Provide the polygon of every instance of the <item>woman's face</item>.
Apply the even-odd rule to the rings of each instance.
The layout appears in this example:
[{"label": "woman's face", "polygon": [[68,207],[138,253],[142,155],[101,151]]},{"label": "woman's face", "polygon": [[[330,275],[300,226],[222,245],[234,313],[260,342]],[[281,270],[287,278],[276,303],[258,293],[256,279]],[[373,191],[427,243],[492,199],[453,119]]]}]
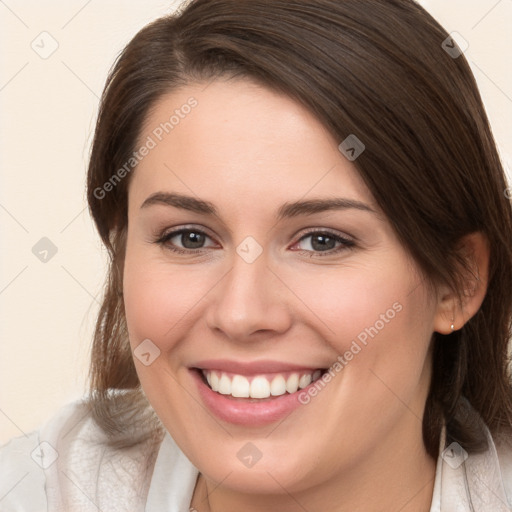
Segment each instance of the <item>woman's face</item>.
[{"label": "woman's face", "polygon": [[410,259],[349,159],[337,148],[342,140],[335,140],[309,112],[289,98],[247,81],[216,81],[210,84],[192,85],[164,97],[149,114],[139,141],[139,162],[129,187],[129,220],[124,276],[124,296],[129,336],[140,381],[154,409],[182,450],[206,477],[236,491],[277,493],[299,491],[342,477],[349,480],[360,468],[389,464],[409,451],[422,452],[422,416],[430,379],[429,342],[440,312],[414,262]]}]

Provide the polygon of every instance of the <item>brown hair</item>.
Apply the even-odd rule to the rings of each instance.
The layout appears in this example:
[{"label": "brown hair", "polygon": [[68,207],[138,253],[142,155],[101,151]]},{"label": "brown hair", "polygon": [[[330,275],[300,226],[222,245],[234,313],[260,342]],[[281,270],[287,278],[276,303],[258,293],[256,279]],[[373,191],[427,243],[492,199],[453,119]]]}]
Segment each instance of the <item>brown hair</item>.
[{"label": "brown hair", "polygon": [[[494,434],[512,425],[512,405],[507,352],[511,324],[512,256],[512,207],[505,195],[506,181],[475,80],[463,55],[454,58],[441,45],[449,34],[424,10],[411,0],[194,0],[178,15],[162,17],[141,30],[121,53],[108,78],[100,107],[88,172],[88,201],[95,223],[111,257],[111,266],[94,338],[91,369],[91,400],[98,423],[117,436],[124,429],[112,404],[126,403],[129,411],[142,410],[145,403],[131,355],[125,323],[122,293],[122,270],[127,222],[127,176],[105,192],[105,185],[131,157],[149,109],[165,94],[188,83],[228,76],[246,77],[294,98],[310,110],[340,142],[353,133],[367,146],[354,164],[408,251],[432,283],[448,283],[456,290],[461,290],[463,279],[458,243],[467,234],[479,231],[487,236],[491,250],[488,291],[479,312],[460,330],[446,336],[433,333],[433,375],[423,421],[424,442],[429,453],[436,457],[443,420],[452,438],[468,450],[481,448],[482,441],[465,411],[466,399]],[[129,390],[129,398],[115,390]],[[142,418],[151,418],[148,408]],[[150,429],[159,427],[149,420]]]}]

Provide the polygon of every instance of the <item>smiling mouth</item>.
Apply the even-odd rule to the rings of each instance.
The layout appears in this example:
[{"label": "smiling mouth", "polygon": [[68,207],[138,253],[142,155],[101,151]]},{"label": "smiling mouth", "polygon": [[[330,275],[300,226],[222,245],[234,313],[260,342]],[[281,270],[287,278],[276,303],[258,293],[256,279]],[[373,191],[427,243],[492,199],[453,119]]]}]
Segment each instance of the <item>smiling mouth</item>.
[{"label": "smiling mouth", "polygon": [[327,370],[323,369],[295,371],[247,376],[219,370],[199,369],[197,370],[203,381],[211,390],[228,398],[250,402],[259,402],[267,400],[271,400],[279,396],[293,394],[300,390],[305,388],[322,377]]}]

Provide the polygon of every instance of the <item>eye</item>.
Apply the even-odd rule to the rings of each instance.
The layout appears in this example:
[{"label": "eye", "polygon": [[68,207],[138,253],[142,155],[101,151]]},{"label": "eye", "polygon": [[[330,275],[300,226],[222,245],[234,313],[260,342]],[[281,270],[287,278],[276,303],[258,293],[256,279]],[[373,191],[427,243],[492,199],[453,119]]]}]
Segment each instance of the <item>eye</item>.
[{"label": "eye", "polygon": [[163,246],[172,251],[180,253],[192,253],[208,247],[216,246],[215,244],[209,236],[201,230],[192,228],[182,228],[166,233],[157,239],[156,243]]},{"label": "eye", "polygon": [[301,238],[293,247],[302,252],[312,253],[311,256],[316,255],[316,256],[331,255],[348,249],[354,247],[355,243],[353,240],[329,231],[321,230],[323,231],[312,231],[301,237]]}]

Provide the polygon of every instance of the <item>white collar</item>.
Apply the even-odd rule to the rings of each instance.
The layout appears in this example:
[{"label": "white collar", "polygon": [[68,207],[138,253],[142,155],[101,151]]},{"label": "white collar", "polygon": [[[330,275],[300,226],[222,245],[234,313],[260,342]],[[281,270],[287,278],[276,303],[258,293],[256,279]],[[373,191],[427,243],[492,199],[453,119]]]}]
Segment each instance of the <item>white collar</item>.
[{"label": "white collar", "polygon": [[[488,429],[484,427],[488,445],[487,451],[469,454],[456,443],[446,446],[446,428],[442,430],[440,445],[440,454],[437,461],[436,476],[432,503],[430,512],[510,512],[510,508],[505,491],[505,483],[510,486],[511,482],[504,482],[497,451],[495,444]],[[511,468],[507,468],[509,472]]]},{"label": "white collar", "polygon": [[[496,447],[488,430],[486,432],[489,445],[487,451],[469,455],[453,444],[445,448],[446,432],[443,427],[440,443],[440,453],[437,464],[432,503],[430,512],[510,512],[510,505],[507,500]],[[182,452],[167,432],[159,450],[149,490],[145,512],[188,511],[199,472]],[[508,460],[512,460],[508,452]],[[512,482],[505,482],[510,486]],[[512,467],[507,470],[512,471]]]},{"label": "white collar", "polygon": [[182,452],[170,435],[166,432],[158,453],[154,468],[146,504],[145,512],[166,512],[189,511],[193,493],[199,472]]}]

